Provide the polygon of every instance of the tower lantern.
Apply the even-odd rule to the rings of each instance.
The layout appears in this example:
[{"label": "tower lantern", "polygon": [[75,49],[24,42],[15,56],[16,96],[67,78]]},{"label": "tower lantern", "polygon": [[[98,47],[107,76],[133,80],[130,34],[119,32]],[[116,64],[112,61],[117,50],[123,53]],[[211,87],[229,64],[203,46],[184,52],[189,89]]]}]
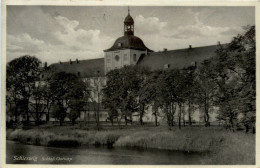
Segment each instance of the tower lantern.
[{"label": "tower lantern", "polygon": [[134,35],[134,21],[130,14],[130,10],[128,7],[128,14],[125,19],[124,22],[124,35]]}]

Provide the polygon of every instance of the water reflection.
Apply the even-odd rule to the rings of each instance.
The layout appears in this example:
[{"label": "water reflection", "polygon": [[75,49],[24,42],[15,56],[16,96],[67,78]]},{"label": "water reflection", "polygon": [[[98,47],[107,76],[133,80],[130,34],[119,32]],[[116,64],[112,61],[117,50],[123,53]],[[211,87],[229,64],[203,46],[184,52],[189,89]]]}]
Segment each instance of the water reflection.
[{"label": "water reflection", "polygon": [[[186,154],[183,152],[177,152],[158,150],[134,150],[130,149],[120,148],[109,149],[100,147],[101,148],[89,148],[85,147],[71,148],[58,148],[38,146],[29,145],[25,145],[15,142],[11,141],[7,141],[7,159],[6,157],[7,164],[108,164],[112,165],[117,164],[124,165],[128,164],[133,165],[180,165],[201,164],[200,160],[206,155],[198,154]],[[37,157],[37,161],[35,161],[35,157]],[[34,156],[34,160],[32,159]]]}]

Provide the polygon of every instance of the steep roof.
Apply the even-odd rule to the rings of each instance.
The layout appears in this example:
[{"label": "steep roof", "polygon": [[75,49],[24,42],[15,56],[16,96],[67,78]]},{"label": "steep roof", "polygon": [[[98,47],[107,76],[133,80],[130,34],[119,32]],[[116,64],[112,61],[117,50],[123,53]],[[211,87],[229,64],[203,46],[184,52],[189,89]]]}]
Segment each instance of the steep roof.
[{"label": "steep roof", "polygon": [[[187,67],[196,62],[198,66],[203,61],[212,57],[216,55],[215,51],[219,48],[219,45],[214,45],[210,46],[207,46],[192,48],[165,51],[155,52],[148,53],[148,55],[143,54],[139,59],[137,63],[138,66],[150,67],[150,70],[155,70],[164,69],[166,64],[166,68],[182,68]],[[76,61],[68,62],[64,62],[51,64],[48,68],[49,71],[60,72],[67,72],[76,74],[83,78],[101,76],[105,76],[104,69],[105,69],[104,65],[104,58],[97,58],[99,59],[82,60]],[[99,70],[99,74],[97,73]]]},{"label": "steep roof", "polygon": [[211,46],[207,46],[192,48],[174,50],[164,51],[149,53],[146,55],[143,54],[138,61],[137,65],[141,66],[148,67],[152,70],[157,70],[166,68],[165,67],[165,66],[169,68],[182,68],[187,67],[193,64],[197,63],[198,67],[203,60],[208,59],[216,55],[215,51],[219,48],[219,45],[213,45]]},{"label": "steep roof", "polygon": [[110,51],[118,50],[123,49],[133,49],[145,51],[146,49],[148,52],[152,52],[152,50],[151,50],[145,46],[145,45],[142,40],[138,37],[133,35],[125,35],[123,36],[118,38],[115,42],[112,47],[106,50],[104,50],[105,52]]},{"label": "steep roof", "polygon": [[[73,73],[83,78],[86,77],[104,76],[104,58],[98,58],[98,59],[80,60],[78,62],[76,61],[67,62],[55,63],[50,65],[49,68],[51,71],[60,72],[66,72]],[[98,72],[99,70],[99,74]]]}]

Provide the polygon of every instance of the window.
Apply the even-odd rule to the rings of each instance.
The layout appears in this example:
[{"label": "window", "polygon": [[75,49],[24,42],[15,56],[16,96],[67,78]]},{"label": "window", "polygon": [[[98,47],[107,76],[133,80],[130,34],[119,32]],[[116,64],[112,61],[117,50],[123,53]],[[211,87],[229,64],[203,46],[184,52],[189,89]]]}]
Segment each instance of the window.
[{"label": "window", "polygon": [[136,61],[137,57],[136,58],[136,54],[133,54],[133,61]]},{"label": "window", "polygon": [[108,54],[107,59],[107,63],[110,63],[110,56]]},{"label": "window", "polygon": [[118,47],[121,47],[122,45],[123,44],[119,42],[118,45]]},{"label": "window", "polygon": [[127,61],[127,54],[124,54],[124,61]]},{"label": "window", "polygon": [[117,61],[119,61],[119,57],[120,58],[117,54],[115,57],[116,62]]}]

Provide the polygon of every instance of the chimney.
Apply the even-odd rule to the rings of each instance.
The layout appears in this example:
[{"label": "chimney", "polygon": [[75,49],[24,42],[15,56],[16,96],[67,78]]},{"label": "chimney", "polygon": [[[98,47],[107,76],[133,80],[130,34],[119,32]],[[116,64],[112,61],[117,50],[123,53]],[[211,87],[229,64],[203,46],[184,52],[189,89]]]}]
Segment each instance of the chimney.
[{"label": "chimney", "polygon": [[59,64],[62,64],[61,60],[60,62],[59,60]]},{"label": "chimney", "polygon": [[77,65],[79,62],[79,60],[77,58],[76,61]]},{"label": "chimney", "polygon": [[218,41],[218,45],[221,45],[220,41]]},{"label": "chimney", "polygon": [[192,45],[189,45],[189,49],[192,49]]},{"label": "chimney", "polygon": [[70,60],[70,64],[72,64],[71,58]]},{"label": "chimney", "polygon": [[45,68],[47,68],[47,62],[45,62],[44,65]]},{"label": "chimney", "polygon": [[167,50],[167,48],[164,48],[164,52],[168,51]]}]

